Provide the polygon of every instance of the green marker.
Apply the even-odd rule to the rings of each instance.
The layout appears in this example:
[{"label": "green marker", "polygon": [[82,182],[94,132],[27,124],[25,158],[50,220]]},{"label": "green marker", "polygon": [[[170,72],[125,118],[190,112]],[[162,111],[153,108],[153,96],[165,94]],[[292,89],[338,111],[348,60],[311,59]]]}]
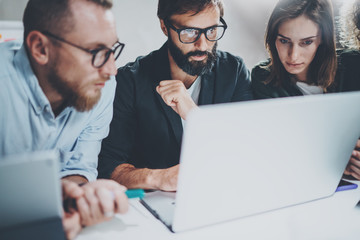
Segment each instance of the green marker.
[{"label": "green marker", "polygon": [[130,189],[125,192],[125,193],[129,199],[132,198],[138,198],[142,199],[145,195],[145,193],[143,189]]}]

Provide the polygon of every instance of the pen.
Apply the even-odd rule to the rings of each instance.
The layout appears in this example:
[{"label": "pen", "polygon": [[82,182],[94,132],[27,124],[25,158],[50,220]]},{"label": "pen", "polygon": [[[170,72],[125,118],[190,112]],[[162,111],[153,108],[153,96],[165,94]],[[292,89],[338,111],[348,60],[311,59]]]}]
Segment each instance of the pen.
[{"label": "pen", "polygon": [[358,186],[357,184],[341,179],[335,192],[343,191],[352,189],[356,189]]},{"label": "pen", "polygon": [[338,186],[335,192],[337,192],[353,189],[355,189],[359,186],[356,184],[350,184],[348,185]]}]

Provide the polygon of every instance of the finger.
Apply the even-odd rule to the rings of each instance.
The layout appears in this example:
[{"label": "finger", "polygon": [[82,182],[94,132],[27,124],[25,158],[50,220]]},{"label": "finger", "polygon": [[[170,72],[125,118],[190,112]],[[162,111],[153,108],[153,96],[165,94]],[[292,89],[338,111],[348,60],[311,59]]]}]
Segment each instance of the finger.
[{"label": "finger", "polygon": [[169,92],[158,92],[161,97],[166,105],[173,107],[175,107],[176,106],[178,101],[176,100],[177,98]]},{"label": "finger", "polygon": [[165,103],[166,104],[169,106],[177,106],[175,105],[179,102],[178,100],[178,96],[175,92],[175,94],[172,92],[162,92],[160,95]]},{"label": "finger", "polygon": [[94,182],[91,182],[97,185],[95,186],[98,188],[105,188],[111,191],[119,190],[119,189],[125,192],[127,189],[126,187],[120,184],[113,180],[105,179],[99,179]]},{"label": "finger", "polygon": [[80,222],[80,217],[79,213],[75,212],[71,213],[65,213],[63,220],[63,226],[66,236],[67,239],[74,239],[79,232],[80,232],[82,228]]},{"label": "finger", "polygon": [[128,199],[125,193],[125,192],[127,189],[126,187],[112,180],[105,180],[107,181],[106,184],[109,190],[111,190],[114,195],[115,207],[115,211],[118,213],[123,213],[127,212],[128,208]]},{"label": "finger", "polygon": [[168,84],[159,84],[159,91],[162,92],[171,90],[175,90],[179,92],[184,92],[182,93],[186,92],[186,90],[185,86],[182,82],[178,81],[170,81],[170,83]]},{"label": "finger", "polygon": [[171,93],[174,94],[179,95],[184,94],[187,92],[185,91],[181,91],[183,90],[177,87],[171,86],[167,86],[165,87],[158,87],[158,93],[163,96],[163,95]]},{"label": "finger", "polygon": [[358,149],[360,149],[360,139],[359,139],[356,144],[355,148]]},{"label": "finger", "polygon": [[350,171],[347,169],[345,169],[344,174],[347,175],[351,175]]},{"label": "finger", "polygon": [[82,225],[87,226],[91,225],[92,216],[91,215],[90,208],[85,198],[83,197],[76,201],[78,211],[80,215],[81,223]]},{"label": "finger", "polygon": [[116,212],[119,213],[126,213],[128,210],[128,199],[125,193],[121,188],[117,188],[114,192],[116,205]]},{"label": "finger", "polygon": [[95,188],[89,186],[85,188],[85,196],[87,203],[88,203],[91,217],[91,224],[94,224],[99,222],[103,220],[104,217],[101,210],[99,200],[95,193]]},{"label": "finger", "polygon": [[352,157],[349,162],[351,166],[352,165],[355,166],[359,168],[360,168],[360,160],[357,159]]},{"label": "finger", "polygon": [[353,173],[360,175],[360,168],[352,164],[350,167],[350,171],[353,175]]},{"label": "finger", "polygon": [[351,175],[350,168],[351,164],[350,160],[352,159],[350,159],[345,169],[344,174],[349,175]]},{"label": "finger", "polygon": [[111,181],[110,187],[111,185],[110,190],[112,190],[113,192],[117,191],[120,191],[126,193],[124,192],[128,189],[126,187],[112,180]]},{"label": "finger", "polygon": [[358,159],[359,161],[360,157],[360,151],[356,150],[353,150],[352,155],[352,157]]},{"label": "finger", "polygon": [[62,180],[62,184],[63,198],[77,198],[83,195],[84,193],[84,192],[81,187],[77,184],[73,182],[66,180]]},{"label": "finger", "polygon": [[109,219],[113,217],[114,213],[114,203],[115,205],[113,194],[111,191],[105,188],[100,188],[96,190],[96,194],[99,200],[100,206],[104,217]]},{"label": "finger", "polygon": [[169,105],[169,99],[168,99],[169,97],[167,95],[167,90],[166,92],[163,87],[162,89],[159,85],[158,87],[157,85],[156,90],[166,104]]},{"label": "finger", "polygon": [[165,93],[171,89],[175,88],[172,86],[157,86],[158,92],[160,95],[164,93]]},{"label": "finger", "polygon": [[356,172],[352,172],[351,175],[352,176],[358,180],[360,180],[360,173]]},{"label": "finger", "polygon": [[162,87],[166,86],[167,85],[171,84],[175,81],[169,80],[163,80],[159,82],[159,86]]},{"label": "finger", "polygon": [[159,86],[162,86],[160,87],[164,86],[178,84],[182,84],[183,86],[183,82],[179,80],[163,80],[159,82]]}]

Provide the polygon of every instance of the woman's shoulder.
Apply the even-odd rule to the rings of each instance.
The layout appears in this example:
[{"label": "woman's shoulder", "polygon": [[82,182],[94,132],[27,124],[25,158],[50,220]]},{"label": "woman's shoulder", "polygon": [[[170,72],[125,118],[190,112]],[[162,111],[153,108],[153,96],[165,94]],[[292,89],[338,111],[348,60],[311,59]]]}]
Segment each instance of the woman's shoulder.
[{"label": "woman's shoulder", "polygon": [[345,48],[341,49],[337,49],[336,51],[338,56],[360,56],[360,51],[359,49],[349,48]]},{"label": "woman's shoulder", "polygon": [[340,50],[337,50],[338,58],[338,67],[337,72],[350,71],[358,71],[360,64],[360,50],[356,49],[344,49]]},{"label": "woman's shoulder", "polygon": [[360,50],[358,49],[338,49],[337,51],[338,61],[338,65],[340,66],[344,64],[351,64],[359,66],[360,64]]},{"label": "woman's shoulder", "polygon": [[254,96],[255,99],[264,99],[269,98],[278,97],[278,93],[279,88],[274,86],[271,82],[267,82],[271,72],[269,65],[270,64],[270,60],[265,60],[267,61],[262,61],[253,67],[251,74],[251,86]]},{"label": "woman's shoulder", "polygon": [[338,56],[338,66],[336,76],[334,91],[341,91],[339,92],[348,91],[360,91],[360,83],[359,79],[360,73],[360,51],[357,49],[346,49],[341,51],[341,52]]},{"label": "woman's shoulder", "polygon": [[251,73],[251,78],[253,82],[261,83],[262,82],[266,81],[270,74],[270,67],[269,69],[270,60],[266,60],[260,62],[253,67]]}]

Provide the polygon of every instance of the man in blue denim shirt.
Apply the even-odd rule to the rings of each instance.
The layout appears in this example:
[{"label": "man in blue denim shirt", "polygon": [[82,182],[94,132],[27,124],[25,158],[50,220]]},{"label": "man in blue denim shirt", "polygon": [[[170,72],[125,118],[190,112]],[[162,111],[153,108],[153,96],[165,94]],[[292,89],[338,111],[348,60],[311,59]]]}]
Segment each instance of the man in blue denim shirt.
[{"label": "man in blue denim shirt", "polygon": [[[116,83],[114,77],[116,73],[115,60],[120,54],[124,44],[118,42],[113,14],[110,9],[112,5],[111,0],[72,0],[66,1],[44,0],[30,0],[24,12],[24,44],[15,41],[0,44],[0,150],[0,159],[8,155],[50,149],[59,149],[61,157],[61,175],[64,193],[67,197],[75,198],[77,203],[77,212],[65,213],[63,223],[68,238],[72,238],[81,229],[81,225],[86,226],[110,219],[114,212],[125,212],[128,206],[124,187],[110,180],[96,180],[98,155],[102,139],[107,136],[112,115],[112,105]],[[112,191],[116,197],[110,196]]]}]

